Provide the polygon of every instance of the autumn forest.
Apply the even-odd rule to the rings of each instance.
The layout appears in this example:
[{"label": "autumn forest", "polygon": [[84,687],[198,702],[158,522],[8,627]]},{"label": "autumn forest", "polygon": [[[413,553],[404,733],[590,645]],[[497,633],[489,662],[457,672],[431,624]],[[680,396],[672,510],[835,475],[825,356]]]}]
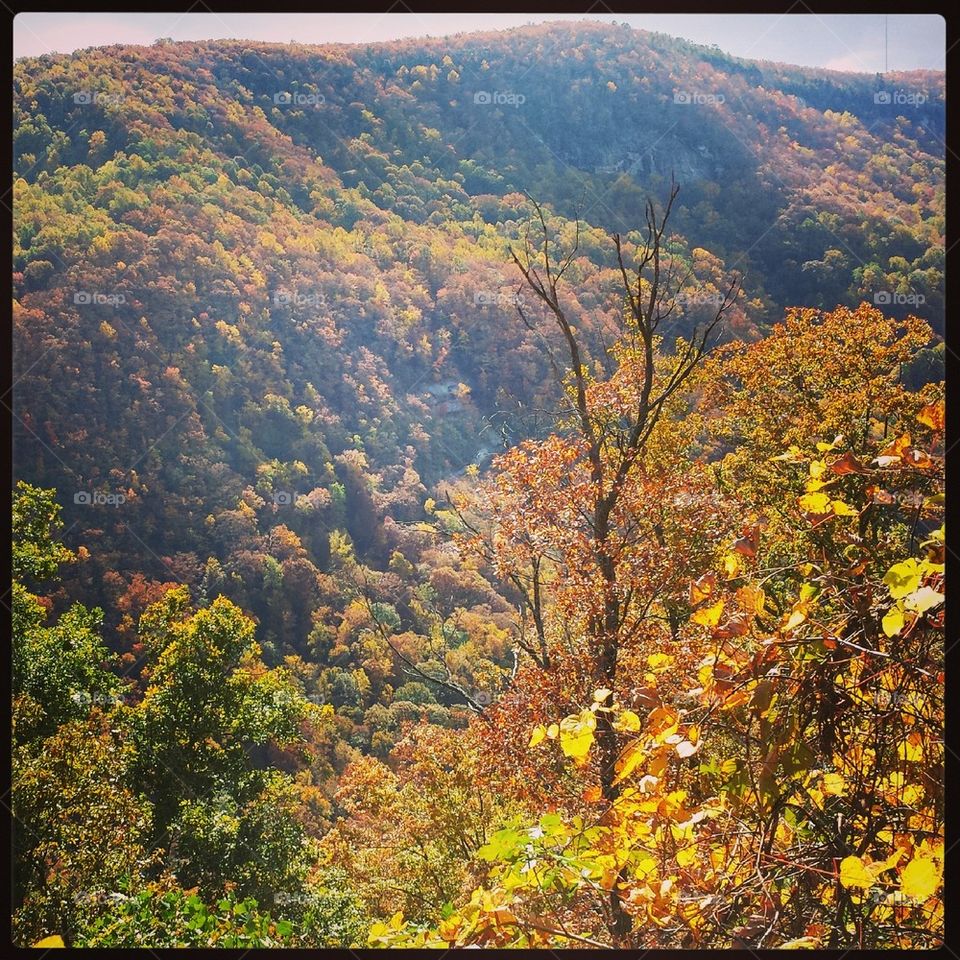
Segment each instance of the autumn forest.
[{"label": "autumn forest", "polygon": [[752,60],[623,24],[571,20],[487,33],[327,46],[230,40],[103,46],[14,62],[13,387],[7,398],[14,438],[12,641],[13,940],[21,946],[115,947],[932,948],[942,944],[944,920],[944,74],[930,70],[870,75]]}]

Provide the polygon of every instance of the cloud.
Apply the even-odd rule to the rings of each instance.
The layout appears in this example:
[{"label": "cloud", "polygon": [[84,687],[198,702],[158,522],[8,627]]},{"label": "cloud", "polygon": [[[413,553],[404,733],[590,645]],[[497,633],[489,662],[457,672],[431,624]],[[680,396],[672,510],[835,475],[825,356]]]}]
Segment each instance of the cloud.
[{"label": "cloud", "polygon": [[844,54],[830,58],[823,64],[824,68],[832,70],[863,73],[868,72],[882,71],[883,67],[882,62],[878,60],[876,51],[851,51]]}]

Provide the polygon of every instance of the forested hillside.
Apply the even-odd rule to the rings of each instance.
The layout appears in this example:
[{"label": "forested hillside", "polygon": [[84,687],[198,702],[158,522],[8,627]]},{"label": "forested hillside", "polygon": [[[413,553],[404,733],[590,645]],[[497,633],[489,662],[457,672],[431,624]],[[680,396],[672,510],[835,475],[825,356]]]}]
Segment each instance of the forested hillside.
[{"label": "forested hillside", "polygon": [[748,61],[657,34],[586,22],[375,45],[318,47],[231,41],[107,47],[17,61],[14,96],[14,813],[18,823],[15,936],[25,944],[53,935],[88,946],[731,946],[935,946],[942,930],[944,76],[935,72],[867,76]]}]

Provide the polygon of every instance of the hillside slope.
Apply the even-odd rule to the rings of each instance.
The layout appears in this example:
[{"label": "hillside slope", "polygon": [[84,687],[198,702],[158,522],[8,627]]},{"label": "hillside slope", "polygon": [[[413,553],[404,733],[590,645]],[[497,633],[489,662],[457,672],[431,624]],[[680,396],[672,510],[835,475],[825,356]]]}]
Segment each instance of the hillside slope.
[{"label": "hillside slope", "polygon": [[[764,329],[790,304],[831,307],[879,298],[893,314],[917,313],[942,331],[943,193],[943,77],[932,73],[870,77],[743,61],[710,49],[621,27],[581,22],[381,45],[312,47],[227,41],[102,48],[17,62],[15,95],[15,400],[18,473],[27,479],[59,488],[74,535],[100,558],[87,589],[108,569],[201,584],[212,558],[252,594],[262,583],[264,555],[286,563],[268,536],[279,525],[294,533],[312,567],[325,567],[330,530],[347,529],[362,552],[388,559],[382,519],[416,520],[429,487],[537,426],[523,412],[553,396],[543,352],[515,317],[509,245],[523,235],[533,211],[523,193],[546,204],[551,228],[572,241],[574,216],[585,221],[569,281],[572,308],[589,330],[601,332],[619,310],[609,232],[638,241],[645,197],[664,197],[672,173],[682,183],[670,247],[692,271],[678,332],[687,331],[732,273],[744,274],[744,295],[728,322],[727,336]],[[248,543],[222,519],[238,510]]]}]

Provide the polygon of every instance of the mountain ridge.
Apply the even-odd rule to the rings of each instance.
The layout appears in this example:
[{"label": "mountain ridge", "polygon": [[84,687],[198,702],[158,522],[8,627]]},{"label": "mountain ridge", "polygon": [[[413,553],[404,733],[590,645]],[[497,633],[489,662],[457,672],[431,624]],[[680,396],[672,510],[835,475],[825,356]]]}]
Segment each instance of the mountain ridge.
[{"label": "mountain ridge", "polygon": [[[533,212],[524,193],[544,203],[550,228],[569,242],[579,215],[581,249],[568,277],[571,309],[597,338],[620,310],[610,234],[638,244],[647,196],[662,200],[673,172],[684,181],[672,224],[671,251],[687,264],[691,277],[673,333],[688,334],[733,273],[744,274],[744,294],[728,319],[728,336],[756,336],[795,304],[830,307],[879,298],[896,314],[917,313],[942,330],[943,161],[925,115],[874,101],[875,77],[830,81],[807,67],[790,73],[792,88],[810,98],[845,98],[870,116],[817,108],[760,82],[775,75],[705,48],[693,59],[686,42],[590,23],[537,25],[502,34],[320,48],[228,41],[111,48],[18,61],[15,70],[15,309],[20,461],[36,481],[73,493],[124,490],[127,521],[67,502],[66,515],[82,539],[102,539],[104,569],[114,569],[150,542],[144,573],[162,578],[172,562],[194,584],[208,556],[227,563],[232,547],[209,533],[203,519],[248,498],[265,530],[279,522],[274,496],[296,494],[301,505],[287,519],[321,567],[329,547],[312,526],[338,529],[367,484],[399,519],[415,518],[426,487],[462,471],[496,433],[517,439],[534,428],[517,414],[556,399],[544,356],[515,314],[509,248],[520,242]],[[454,409],[424,391],[432,383],[463,384]],[[935,77],[921,106],[938,120],[943,106]]]}]

